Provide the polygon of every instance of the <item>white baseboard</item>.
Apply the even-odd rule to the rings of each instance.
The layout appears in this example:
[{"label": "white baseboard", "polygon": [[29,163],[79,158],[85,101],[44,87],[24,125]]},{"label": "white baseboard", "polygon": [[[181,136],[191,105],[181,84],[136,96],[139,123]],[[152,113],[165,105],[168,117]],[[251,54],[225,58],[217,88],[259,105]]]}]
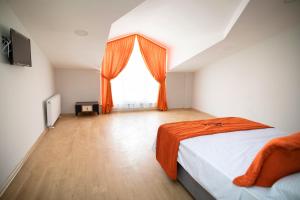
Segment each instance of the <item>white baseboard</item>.
[{"label": "white baseboard", "polygon": [[22,160],[21,160],[10,174],[6,180],[3,185],[0,189],[0,197],[2,196],[13,180],[20,170],[31,154],[35,149],[40,142],[41,140],[47,132],[49,130],[46,128],[38,138],[26,154]]}]

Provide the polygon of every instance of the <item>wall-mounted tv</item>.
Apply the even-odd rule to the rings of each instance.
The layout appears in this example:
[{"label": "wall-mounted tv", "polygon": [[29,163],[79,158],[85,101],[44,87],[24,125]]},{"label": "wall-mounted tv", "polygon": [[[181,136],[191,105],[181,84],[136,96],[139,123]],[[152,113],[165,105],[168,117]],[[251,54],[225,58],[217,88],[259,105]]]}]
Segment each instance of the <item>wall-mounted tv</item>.
[{"label": "wall-mounted tv", "polygon": [[11,43],[10,47],[11,49],[9,55],[10,63],[13,65],[26,66],[30,67],[32,66],[31,57],[31,50],[30,39],[19,33],[15,30],[11,28],[10,31],[10,37]]}]

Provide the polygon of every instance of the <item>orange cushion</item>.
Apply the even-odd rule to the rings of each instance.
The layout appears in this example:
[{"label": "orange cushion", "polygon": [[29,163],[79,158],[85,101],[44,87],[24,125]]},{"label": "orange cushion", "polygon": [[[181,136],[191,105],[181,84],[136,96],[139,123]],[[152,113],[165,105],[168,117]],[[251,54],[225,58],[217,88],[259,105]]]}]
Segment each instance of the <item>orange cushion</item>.
[{"label": "orange cushion", "polygon": [[276,138],[271,140],[260,150],[251,164],[244,175],[237,177],[233,180],[233,183],[239,186],[259,186],[268,187],[272,186],[275,182],[281,178],[286,176],[300,171],[300,132],[284,137]]}]

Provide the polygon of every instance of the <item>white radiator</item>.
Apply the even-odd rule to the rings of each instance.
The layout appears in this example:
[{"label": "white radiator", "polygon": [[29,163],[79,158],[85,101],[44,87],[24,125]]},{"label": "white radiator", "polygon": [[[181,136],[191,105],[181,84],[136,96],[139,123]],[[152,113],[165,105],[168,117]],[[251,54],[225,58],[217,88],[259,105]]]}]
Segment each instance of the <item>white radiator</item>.
[{"label": "white radiator", "polygon": [[60,115],[61,113],[61,98],[59,94],[56,94],[47,100],[46,105],[47,103],[47,126],[49,127],[53,127],[54,124]]}]

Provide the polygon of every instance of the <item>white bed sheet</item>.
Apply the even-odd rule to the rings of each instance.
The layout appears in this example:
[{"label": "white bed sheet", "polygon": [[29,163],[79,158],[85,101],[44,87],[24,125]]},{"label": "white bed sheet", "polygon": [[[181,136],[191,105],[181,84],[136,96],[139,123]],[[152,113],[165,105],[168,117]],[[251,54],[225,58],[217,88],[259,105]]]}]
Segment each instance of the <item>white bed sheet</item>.
[{"label": "white bed sheet", "polygon": [[240,131],[203,136],[195,137],[181,141],[178,154],[178,161],[187,172],[204,188],[217,199],[271,199],[278,199],[282,200],[287,199],[300,199],[300,173],[294,174],[281,179],[274,184],[271,188],[257,187],[239,187],[233,184],[232,180],[236,177],[243,174],[251,163],[257,153],[265,143],[274,138],[287,135],[286,133],[274,128],[268,128],[266,129],[261,129],[245,131]]}]

